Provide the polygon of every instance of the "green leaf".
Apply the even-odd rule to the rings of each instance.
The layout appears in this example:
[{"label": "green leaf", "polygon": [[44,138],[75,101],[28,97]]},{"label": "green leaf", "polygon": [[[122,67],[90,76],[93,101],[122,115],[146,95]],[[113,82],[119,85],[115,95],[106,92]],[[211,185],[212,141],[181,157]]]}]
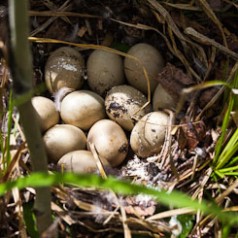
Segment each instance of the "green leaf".
[{"label": "green leaf", "polygon": [[232,159],[232,158],[237,151],[238,149],[238,129],[236,129],[232,136],[227,143],[225,147],[221,153],[218,159],[217,164],[215,168],[215,169],[219,169],[224,167],[227,163],[231,163]]},{"label": "green leaf", "polygon": [[177,217],[178,221],[181,223],[182,227],[182,231],[180,235],[179,234],[179,238],[187,238],[190,233],[191,229],[192,230],[194,223],[194,215],[181,215]]},{"label": "green leaf", "polygon": [[28,234],[32,237],[38,238],[39,236],[39,234],[37,230],[36,224],[36,220],[33,212],[32,211],[33,207],[33,203],[26,203],[24,204],[23,205],[23,213],[24,219],[26,226]]},{"label": "green leaf", "polygon": [[[229,123],[230,115],[231,112],[233,107],[234,101],[232,96],[230,96],[228,107],[228,108],[225,114],[223,121],[222,128],[222,132],[219,139],[218,140],[216,145],[215,150],[214,167],[217,169],[222,167],[221,166],[228,162],[226,157],[224,160],[224,158],[219,155],[221,155],[222,147],[226,133],[227,128]],[[218,165],[219,163],[219,167]]]}]

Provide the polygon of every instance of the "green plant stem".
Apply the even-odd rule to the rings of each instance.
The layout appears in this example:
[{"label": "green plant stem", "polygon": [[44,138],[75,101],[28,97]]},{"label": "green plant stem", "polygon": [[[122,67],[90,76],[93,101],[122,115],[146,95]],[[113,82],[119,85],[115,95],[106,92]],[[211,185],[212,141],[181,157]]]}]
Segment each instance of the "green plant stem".
[{"label": "green plant stem", "polygon": [[[40,130],[39,124],[37,120],[36,113],[31,103],[31,98],[30,96],[33,89],[32,82],[33,75],[31,54],[28,39],[28,27],[29,23],[28,18],[28,1],[24,0],[9,0],[9,16],[11,36],[11,40],[9,56],[9,63],[11,72],[13,79],[14,98],[16,102],[23,97],[25,99],[22,103],[18,104],[18,108],[20,115],[20,119],[24,132],[31,157],[32,167],[33,171],[40,172],[47,172],[47,159]],[[40,188],[36,188],[36,199],[34,204],[34,208],[38,229],[40,234],[44,232],[48,228],[51,223],[51,213],[50,204],[51,200],[50,187],[44,187]]]},{"label": "green plant stem", "polygon": [[[221,168],[227,161],[228,163],[227,159],[223,159],[220,155],[221,155],[222,148],[222,144],[223,146],[225,136],[229,121],[230,115],[231,112],[234,104],[234,99],[231,94],[229,100],[228,107],[223,120],[222,129],[221,135],[217,142],[215,149],[215,157],[213,162],[215,169],[218,169]],[[219,167],[218,165],[219,163]]]}]

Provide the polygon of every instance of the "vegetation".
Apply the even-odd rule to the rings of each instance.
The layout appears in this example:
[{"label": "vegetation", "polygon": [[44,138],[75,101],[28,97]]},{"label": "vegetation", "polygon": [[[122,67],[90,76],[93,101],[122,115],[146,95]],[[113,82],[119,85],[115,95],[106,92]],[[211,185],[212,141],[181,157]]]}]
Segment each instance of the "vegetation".
[{"label": "vegetation", "polygon": [[[29,11],[27,1],[11,0],[3,3],[1,11],[9,11],[9,28],[11,32],[11,39],[9,43],[0,30],[0,41],[3,55],[0,66],[0,74],[2,103],[0,109],[1,123],[0,190],[0,237],[92,237],[96,234],[101,237],[237,237],[238,231],[237,205],[238,145],[238,50],[237,25],[232,24],[237,18],[237,3],[228,1],[190,1],[160,1],[152,0],[119,2],[121,1],[72,1],[29,1]],[[124,58],[129,57],[141,65],[141,61],[127,54],[129,46],[139,41],[150,43],[158,48],[168,62],[156,80],[178,101],[177,110],[165,110],[169,115],[169,123],[163,148],[160,154],[141,160],[130,151],[125,162],[117,168],[108,169],[103,167],[96,149],[91,149],[98,162],[98,174],[78,174],[62,171],[53,162],[48,164],[37,115],[31,104],[31,96],[40,94],[50,98],[52,97],[44,87],[44,66],[49,53],[59,46],[64,45],[73,46],[83,51],[85,58],[94,49],[100,49],[117,54]],[[148,97],[147,106],[151,101],[150,85],[146,68],[142,65],[142,71],[147,81]],[[2,24],[6,24],[6,14],[1,14]],[[28,25],[32,26],[28,34]],[[32,56],[30,50],[31,43]]]}]

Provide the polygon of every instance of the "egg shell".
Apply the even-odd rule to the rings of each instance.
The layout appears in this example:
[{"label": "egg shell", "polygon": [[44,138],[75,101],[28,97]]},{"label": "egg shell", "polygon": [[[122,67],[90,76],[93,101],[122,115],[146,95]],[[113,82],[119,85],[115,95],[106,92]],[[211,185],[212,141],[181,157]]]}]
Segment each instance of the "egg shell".
[{"label": "egg shell", "polygon": [[133,129],[130,136],[130,145],[135,154],[142,158],[146,158],[155,154],[157,154],[160,152],[164,142],[165,137],[168,124],[168,120],[169,118],[167,114],[161,111],[155,111],[157,112],[152,112],[146,115],[140,119]]},{"label": "egg shell", "polygon": [[44,142],[46,150],[49,160],[53,162],[57,162],[62,156],[71,151],[85,149],[86,145],[86,136],[82,130],[72,125],[64,124],[58,124],[46,131],[45,135],[43,137]]},{"label": "egg shell", "polygon": [[[75,150],[77,151],[72,151],[66,154],[62,157],[60,159],[57,164],[59,167],[61,171],[79,173],[94,173],[98,170],[97,167],[95,160],[92,153],[90,151],[84,150]],[[104,160],[102,164],[108,166],[108,162],[107,164]]]},{"label": "egg shell", "polygon": [[137,121],[146,114],[150,111],[150,105],[146,106],[144,109],[140,109],[147,103],[147,98],[143,93],[136,89],[128,85],[121,85],[115,86],[107,93],[105,100],[105,105],[107,114],[109,118],[115,121],[126,130],[131,131]]},{"label": "egg shell", "polygon": [[80,91],[75,91],[69,94],[62,100],[61,105],[60,113],[61,117],[65,123],[71,124],[76,126],[84,130],[88,130],[95,122],[106,117],[106,114],[104,104],[104,100],[102,97],[95,93],[91,91],[87,90],[78,90]]},{"label": "egg shell", "polygon": [[104,97],[107,91],[111,89],[114,86],[119,85],[124,83],[123,63],[122,58],[118,55],[106,51],[100,50],[96,50],[91,53],[91,54],[88,59],[87,63],[88,83],[89,87],[95,92]]},{"label": "egg shell", "polygon": [[51,93],[55,93],[61,88],[65,87],[75,89],[80,89],[82,86],[84,81],[83,77],[83,72],[85,64],[83,57],[76,49],[69,47],[61,47],[56,50],[52,52],[47,60],[45,68],[45,79],[46,85],[48,89]]},{"label": "egg shell", "polygon": [[125,133],[121,127],[115,122],[106,118],[95,123],[90,129],[88,133],[87,140],[87,146],[89,151],[90,149],[90,144],[92,144],[95,148],[98,154],[100,159],[108,161],[109,164],[113,167],[115,167],[119,165],[123,162],[127,155],[128,149],[128,141]]},{"label": "egg shell", "polygon": [[48,98],[41,96],[36,96],[32,98],[32,104],[36,112],[37,116],[40,126],[42,132],[44,132],[50,128],[55,125],[59,122],[59,114],[57,110],[56,109],[54,102]]},{"label": "egg shell", "polygon": [[147,82],[142,65],[146,69],[148,76],[149,79],[151,92],[153,92],[157,84],[156,78],[157,74],[161,71],[164,66],[164,61],[162,56],[158,50],[154,47],[148,44],[144,43],[140,43],[131,47],[128,53],[130,55],[137,58],[140,62],[131,58],[127,57],[125,58],[124,65],[124,69],[125,73],[128,83],[142,92],[146,94],[147,94],[148,91]]},{"label": "egg shell", "polygon": [[153,111],[155,111],[163,109],[167,109],[174,110],[176,107],[177,103],[174,99],[164,88],[161,84],[158,84],[154,92],[152,102],[153,107]]}]

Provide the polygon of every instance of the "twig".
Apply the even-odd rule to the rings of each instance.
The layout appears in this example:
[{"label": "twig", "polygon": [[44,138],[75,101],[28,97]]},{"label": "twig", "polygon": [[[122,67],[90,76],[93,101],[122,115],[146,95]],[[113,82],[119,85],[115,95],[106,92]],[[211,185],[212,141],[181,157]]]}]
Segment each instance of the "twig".
[{"label": "twig", "polygon": [[54,16],[55,17],[70,17],[87,18],[101,18],[101,16],[88,14],[82,13],[71,12],[57,11],[31,11],[33,10],[29,11],[29,16],[33,16],[46,17],[46,16],[50,17]]},{"label": "twig", "polygon": [[[54,22],[57,18],[57,16],[52,17],[50,18],[39,27],[30,33],[31,36],[35,36],[37,34],[42,31]],[[64,10],[68,10],[69,6],[68,5],[69,1],[66,1],[59,9],[59,11]]]},{"label": "twig", "polygon": [[223,54],[228,55],[234,59],[237,60],[238,58],[238,54],[229,49],[221,44],[210,38],[200,33],[191,27],[187,27],[184,32],[186,34],[190,36],[195,40],[202,44],[207,45],[213,46],[222,52]]}]

